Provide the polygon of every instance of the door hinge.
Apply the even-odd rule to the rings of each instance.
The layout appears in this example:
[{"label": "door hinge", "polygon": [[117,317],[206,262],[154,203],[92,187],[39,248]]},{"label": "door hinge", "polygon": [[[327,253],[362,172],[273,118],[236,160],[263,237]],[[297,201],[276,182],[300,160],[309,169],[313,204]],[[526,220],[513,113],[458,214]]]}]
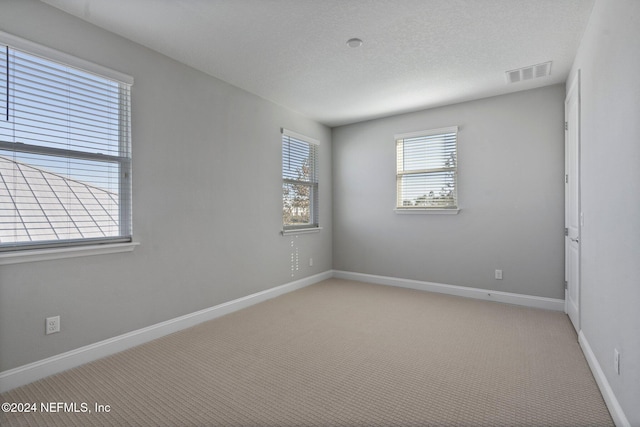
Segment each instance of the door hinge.
[{"label": "door hinge", "polygon": [[568,123],[569,122],[565,121],[565,130],[568,130]]},{"label": "door hinge", "polygon": [[568,228],[564,228],[564,236],[568,236],[569,235],[568,232]]},{"label": "door hinge", "polygon": [[565,279],[564,284],[564,288],[567,289],[568,289],[568,283]]},{"label": "door hinge", "polygon": [[568,184],[568,174],[565,174],[565,184]]}]

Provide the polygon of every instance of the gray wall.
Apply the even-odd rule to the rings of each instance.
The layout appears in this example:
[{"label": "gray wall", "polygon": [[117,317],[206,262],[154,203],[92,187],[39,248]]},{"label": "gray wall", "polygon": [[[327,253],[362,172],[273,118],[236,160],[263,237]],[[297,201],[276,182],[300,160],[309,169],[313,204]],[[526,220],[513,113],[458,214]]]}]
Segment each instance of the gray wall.
[{"label": "gray wall", "polygon": [[[640,302],[640,82],[638,78],[640,66],[640,1],[597,1],[581,44],[570,78],[576,78],[577,70],[581,69],[581,168],[581,197],[584,225],[582,229],[581,280],[581,328],[631,425],[640,427]],[[614,347],[621,351],[621,374],[617,375],[613,369]]]},{"label": "gray wall", "polygon": [[[565,94],[564,84],[376,120],[333,129],[334,228],[333,251],[333,269],[564,299],[564,248],[563,244],[564,162],[563,102]],[[460,125],[458,140],[459,203],[461,210],[458,215],[404,215],[395,213],[395,134],[443,127]],[[503,269],[504,280],[494,280],[494,269]]]},{"label": "gray wall", "polygon": [[[129,74],[135,78],[132,94],[134,236],[142,244],[132,253],[0,266],[0,371],[6,370],[275,286],[331,269],[331,134],[328,128],[170,59],[33,0],[5,0],[0,3],[0,28],[7,32]],[[290,237],[281,237],[281,126],[320,140],[320,216],[323,232]],[[62,333],[44,336],[44,318],[61,314]],[[299,248],[300,269],[291,274],[291,241]],[[314,266],[309,268],[308,257],[314,258]]]}]

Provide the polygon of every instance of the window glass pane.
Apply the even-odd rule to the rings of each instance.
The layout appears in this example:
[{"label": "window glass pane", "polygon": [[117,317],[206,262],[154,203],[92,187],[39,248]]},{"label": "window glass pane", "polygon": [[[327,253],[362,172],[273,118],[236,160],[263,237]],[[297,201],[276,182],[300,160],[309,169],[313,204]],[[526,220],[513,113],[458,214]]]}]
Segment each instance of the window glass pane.
[{"label": "window glass pane", "polygon": [[48,241],[91,238],[118,237],[120,232],[119,189],[118,179],[120,164],[113,162],[99,162],[83,160],[67,159],[24,153],[9,153],[0,149],[0,243],[10,243]]},{"label": "window glass pane", "polygon": [[314,146],[308,143],[290,138],[287,138],[283,143],[283,178],[311,182],[315,180],[313,168]]},{"label": "window glass pane", "polygon": [[455,157],[456,145],[455,134],[445,134],[426,137],[407,138],[402,141],[404,160],[401,166],[403,171],[435,169],[455,166]]},{"label": "window glass pane", "polygon": [[299,184],[283,183],[283,222],[285,226],[292,226],[307,225],[311,223],[311,193],[312,187],[309,185]]},{"label": "window glass pane", "polygon": [[446,207],[455,206],[455,178],[453,172],[446,172],[442,173],[414,174],[401,176],[401,181],[400,206],[407,207]]},{"label": "window glass pane", "polygon": [[120,155],[120,107],[119,84],[73,68],[64,66],[11,48],[9,62],[9,91],[10,121],[0,121],[0,140],[38,145],[40,146],[114,155]]}]

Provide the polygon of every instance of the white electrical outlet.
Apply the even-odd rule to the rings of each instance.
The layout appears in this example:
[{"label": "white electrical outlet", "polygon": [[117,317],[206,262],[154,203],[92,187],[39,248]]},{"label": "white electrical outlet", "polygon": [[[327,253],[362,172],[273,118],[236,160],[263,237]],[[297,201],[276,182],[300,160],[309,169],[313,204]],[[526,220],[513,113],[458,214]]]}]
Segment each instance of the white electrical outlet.
[{"label": "white electrical outlet", "polygon": [[495,272],[495,279],[497,280],[501,280],[503,279],[502,270],[498,269],[496,269]]},{"label": "white electrical outlet", "polygon": [[616,374],[620,375],[620,354],[618,350],[616,349],[614,349],[614,369],[616,373]]},{"label": "white electrical outlet", "polygon": [[60,332],[60,316],[56,316],[52,317],[46,318],[46,334],[51,334],[55,333]]}]

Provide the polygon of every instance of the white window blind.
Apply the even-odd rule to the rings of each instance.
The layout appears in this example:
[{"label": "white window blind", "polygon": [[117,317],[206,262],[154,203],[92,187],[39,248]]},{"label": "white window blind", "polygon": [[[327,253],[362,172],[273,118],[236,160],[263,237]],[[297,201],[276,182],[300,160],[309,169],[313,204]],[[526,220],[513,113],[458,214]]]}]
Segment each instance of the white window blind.
[{"label": "white window blind", "polygon": [[[133,80],[121,81],[77,68],[68,62],[86,63],[25,41],[27,48],[34,47],[38,54],[2,41],[7,38],[0,34],[0,250],[9,250],[77,244],[130,241],[132,236],[131,213],[130,87]],[[62,64],[56,57],[70,61]]]},{"label": "white window blind", "polygon": [[319,227],[318,214],[318,176],[317,172],[318,156],[318,144],[316,140],[282,129],[282,167],[283,189],[283,224],[284,230],[315,228]]},{"label": "white window blind", "polygon": [[457,209],[457,127],[449,127],[440,129],[396,135],[397,178],[397,209]]}]

